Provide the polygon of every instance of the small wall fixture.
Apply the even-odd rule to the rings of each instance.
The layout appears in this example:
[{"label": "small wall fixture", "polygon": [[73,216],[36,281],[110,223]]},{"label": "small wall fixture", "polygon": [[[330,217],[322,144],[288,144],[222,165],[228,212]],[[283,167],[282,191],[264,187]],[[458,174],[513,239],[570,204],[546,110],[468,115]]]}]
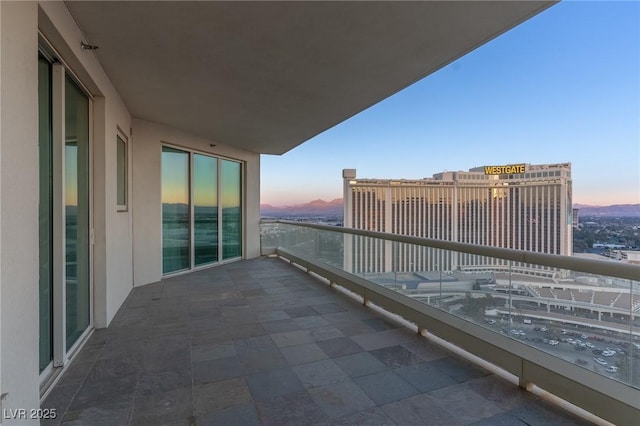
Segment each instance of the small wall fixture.
[{"label": "small wall fixture", "polygon": [[99,49],[99,46],[95,45],[85,44],[87,43],[81,42],[81,49],[84,50],[95,50]]}]

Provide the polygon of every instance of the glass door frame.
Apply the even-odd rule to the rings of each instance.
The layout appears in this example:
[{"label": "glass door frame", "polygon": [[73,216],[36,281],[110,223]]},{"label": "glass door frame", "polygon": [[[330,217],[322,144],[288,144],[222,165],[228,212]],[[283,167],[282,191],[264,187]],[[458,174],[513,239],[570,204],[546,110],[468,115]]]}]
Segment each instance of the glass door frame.
[{"label": "glass door frame", "polygon": [[[181,151],[189,155],[188,163],[189,167],[189,215],[189,268],[166,273],[161,272],[162,278],[166,278],[176,276],[233,262],[244,259],[245,255],[245,231],[246,225],[245,192],[245,163],[244,161],[176,144],[169,143],[162,141],[160,148],[160,156],[164,147]],[[195,210],[194,195],[194,154],[206,156],[217,160],[217,197],[218,221],[217,226],[218,236],[218,260],[214,262],[199,265],[195,265],[195,244],[194,237],[195,227],[194,208]],[[223,259],[222,203],[221,199],[222,177],[222,162],[224,160],[233,162],[239,164],[240,170],[240,192],[239,196],[241,205],[241,252],[240,256],[227,259]],[[160,221],[161,243],[163,240],[163,222],[162,215],[163,215],[162,200],[161,199],[160,208],[161,219]],[[162,177],[162,162],[160,172]]]},{"label": "glass door frame", "polygon": [[[218,215],[219,219],[218,224],[218,246],[219,260],[218,264],[225,264],[235,262],[244,259],[246,255],[246,205],[245,196],[246,180],[245,171],[246,169],[244,161],[222,156],[215,156],[218,160],[218,189],[219,187]],[[240,240],[241,248],[239,256],[224,259],[224,248],[223,244],[224,240],[223,225],[223,204],[222,197],[223,193],[222,188],[223,183],[222,168],[223,161],[228,161],[238,163],[239,167],[240,183],[239,187],[240,217],[241,222],[240,225],[241,231]]]},{"label": "glass door frame", "polygon": [[[51,362],[40,373],[41,394],[45,392],[86,341],[94,328],[94,220],[93,216],[94,202],[94,162],[93,135],[94,99],[90,92],[77,76],[63,60],[61,56],[40,32],[39,39],[38,53],[50,63],[51,99],[51,145],[52,188],[51,192],[52,204],[52,274],[52,290],[53,306],[51,318],[53,324],[52,328],[53,350]],[[65,191],[64,187],[65,169],[65,85],[67,77],[72,80],[88,101],[87,145],[88,143],[87,164],[88,171],[87,176],[88,230],[88,247],[87,266],[89,322],[86,328],[67,350],[66,337],[66,239]]]},{"label": "glass door frame", "polygon": [[[221,223],[222,219],[220,215],[221,209],[220,187],[221,177],[221,158],[210,154],[205,154],[195,151],[186,151],[189,155],[190,159],[189,163],[190,167],[190,185],[189,189],[190,199],[190,267],[188,271],[201,269],[220,264],[222,258],[220,250],[222,246],[221,231]],[[210,159],[215,160],[216,168],[215,174],[216,208],[217,215],[216,232],[217,243],[216,248],[216,259],[215,261],[196,264],[196,184],[196,154]]]}]

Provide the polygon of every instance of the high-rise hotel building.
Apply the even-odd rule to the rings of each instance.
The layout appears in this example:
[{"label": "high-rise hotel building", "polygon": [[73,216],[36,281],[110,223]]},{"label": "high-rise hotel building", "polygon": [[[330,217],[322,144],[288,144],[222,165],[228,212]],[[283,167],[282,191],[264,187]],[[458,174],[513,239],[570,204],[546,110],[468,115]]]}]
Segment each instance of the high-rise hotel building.
[{"label": "high-rise hotel building", "polygon": [[[344,226],[353,228],[459,242],[561,255],[572,255],[572,187],[570,163],[555,164],[519,164],[503,166],[483,166],[464,171],[436,173],[433,177],[418,180],[396,179],[356,179],[356,169],[343,169],[344,189]],[[383,272],[393,270],[434,270],[438,261],[445,270],[480,270],[508,266],[501,261],[470,254],[439,253],[436,257],[435,250],[406,245],[394,249],[391,245],[360,240],[345,247],[350,256],[351,269],[360,272]],[[522,265],[512,265],[524,272],[540,275],[549,275],[549,271],[542,271]]]}]

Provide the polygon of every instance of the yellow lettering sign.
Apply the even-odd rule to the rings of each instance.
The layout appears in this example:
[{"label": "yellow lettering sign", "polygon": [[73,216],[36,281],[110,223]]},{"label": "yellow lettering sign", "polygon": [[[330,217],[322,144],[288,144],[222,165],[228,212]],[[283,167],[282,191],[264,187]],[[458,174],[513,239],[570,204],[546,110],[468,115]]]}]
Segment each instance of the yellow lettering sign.
[{"label": "yellow lettering sign", "polygon": [[486,175],[491,175],[514,174],[521,174],[525,173],[525,164],[514,164],[516,165],[493,166],[485,166],[484,169]]}]

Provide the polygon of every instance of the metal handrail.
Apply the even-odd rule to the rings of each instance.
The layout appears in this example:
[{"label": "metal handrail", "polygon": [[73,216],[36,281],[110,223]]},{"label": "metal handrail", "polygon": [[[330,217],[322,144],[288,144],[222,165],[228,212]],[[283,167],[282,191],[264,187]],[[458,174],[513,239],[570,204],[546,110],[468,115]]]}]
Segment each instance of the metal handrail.
[{"label": "metal handrail", "polygon": [[[518,377],[520,387],[528,389],[530,385],[535,385],[571,403],[615,424],[635,424],[640,415],[640,390],[629,383],[618,381],[594,371],[584,368],[545,350],[529,345],[464,318],[367,280],[344,270],[321,261],[313,256],[293,251],[276,243],[276,247],[268,246],[266,250],[323,278],[333,286],[338,285],[360,296],[366,305],[371,303],[416,325],[420,334],[432,334]],[[330,231],[428,247],[499,258],[503,259],[640,281],[640,266],[591,260],[460,243],[317,224],[282,220],[262,220],[261,224],[280,224],[303,228]],[[313,233],[307,236],[311,239],[318,237]]]},{"label": "metal handrail", "polygon": [[570,270],[631,280],[640,282],[640,266],[631,264],[579,258],[570,256],[558,255],[472,244],[380,232],[302,222],[283,220],[267,220],[263,219],[260,223],[276,223],[362,236],[426,247],[441,249],[532,264]]},{"label": "metal handrail", "polygon": [[507,336],[458,316],[407,296],[307,256],[297,254],[278,246],[276,255],[325,279],[331,285],[338,285],[360,296],[365,305],[371,303],[416,325],[420,334],[432,334],[518,377],[518,385],[526,390],[531,385],[535,385],[571,403],[615,424],[626,425],[636,424],[640,414],[640,389],[612,379]]}]

